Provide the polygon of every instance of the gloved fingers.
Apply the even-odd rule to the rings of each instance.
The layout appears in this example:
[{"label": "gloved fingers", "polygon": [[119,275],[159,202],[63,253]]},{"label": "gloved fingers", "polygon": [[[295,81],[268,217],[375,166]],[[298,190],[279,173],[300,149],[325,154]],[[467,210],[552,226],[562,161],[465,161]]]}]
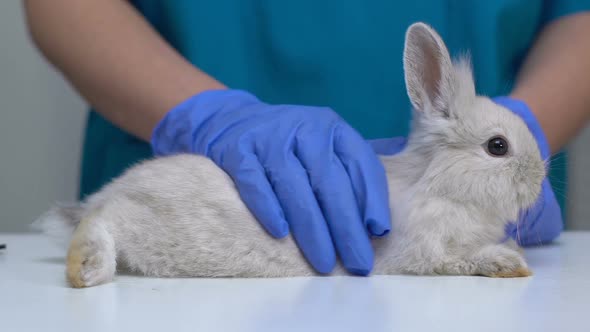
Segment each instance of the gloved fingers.
[{"label": "gloved fingers", "polygon": [[221,166],[233,179],[241,198],[254,216],[271,235],[277,238],[282,238],[289,234],[289,225],[285,219],[283,211],[275,194],[266,176],[264,169],[254,154],[234,152],[224,158],[224,162]]},{"label": "gloved fingers", "polygon": [[512,237],[522,246],[538,245],[550,242],[557,238],[563,229],[564,225],[561,210],[549,181],[546,177],[542,184],[542,191],[539,197],[533,206],[522,212],[516,225],[512,230]]},{"label": "gloved fingers", "polygon": [[369,144],[353,129],[347,126],[340,125],[335,129],[334,150],[342,163],[351,181],[352,187],[360,209],[364,224],[371,235],[378,236],[386,235],[391,229],[388,186],[384,168],[381,162]]},{"label": "gloved fingers", "polygon": [[310,185],[308,175],[294,155],[288,154],[287,156],[273,159],[273,163],[265,166],[270,181],[284,212],[292,234],[303,254],[314,269],[320,273],[331,273],[336,263],[336,255],[328,227]]},{"label": "gloved fingers", "polygon": [[337,252],[344,266],[349,272],[360,275],[368,275],[372,269],[374,256],[369,237],[362,220],[356,198],[348,175],[338,157],[333,150],[333,144],[334,132],[327,133],[329,137],[317,137],[316,130],[304,127],[300,130],[297,140],[295,154],[308,173],[311,186],[328,225]]},{"label": "gloved fingers", "polygon": [[[339,256],[346,270],[356,275],[368,275],[373,267],[374,256],[368,233],[363,223],[356,201],[348,175],[338,160],[331,164],[334,165],[326,172],[310,177],[317,179],[311,183],[320,206],[324,214]],[[309,172],[314,173],[313,169]]]},{"label": "gloved fingers", "polygon": [[405,148],[407,141],[406,137],[395,137],[391,138],[386,138],[367,140],[377,155],[394,155],[400,152]]}]

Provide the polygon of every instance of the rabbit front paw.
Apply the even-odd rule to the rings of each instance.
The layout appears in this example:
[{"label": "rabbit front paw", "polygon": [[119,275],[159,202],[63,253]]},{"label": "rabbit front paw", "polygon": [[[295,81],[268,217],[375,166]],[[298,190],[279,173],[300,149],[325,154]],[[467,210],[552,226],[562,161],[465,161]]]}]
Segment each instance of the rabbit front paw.
[{"label": "rabbit front paw", "polygon": [[475,275],[481,275],[489,277],[499,278],[527,277],[532,275],[523,257],[519,252],[502,245],[492,245],[483,248],[472,257],[475,269],[474,272]]}]

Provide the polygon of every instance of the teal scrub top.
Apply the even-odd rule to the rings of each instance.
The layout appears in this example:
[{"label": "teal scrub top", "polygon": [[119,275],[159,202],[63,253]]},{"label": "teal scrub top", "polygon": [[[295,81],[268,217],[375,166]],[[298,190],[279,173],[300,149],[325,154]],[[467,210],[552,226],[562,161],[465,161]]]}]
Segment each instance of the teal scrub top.
[{"label": "teal scrub top", "polygon": [[[421,21],[430,24],[441,34],[453,56],[470,51],[478,92],[492,96],[508,94],[520,64],[540,29],[551,21],[566,15],[590,8],[590,0],[537,1],[529,0],[504,0],[484,1],[462,0],[414,0],[410,1],[376,0],[336,0],[332,1],[310,0],[285,1],[279,0],[176,0],[172,1],[150,0],[137,0],[131,2],[170,44],[192,63],[230,87],[250,91],[268,103],[295,104],[331,107],[368,139],[408,135],[411,111],[404,83],[402,57],[405,31],[412,22]],[[92,193],[133,164],[152,155],[149,145],[119,129],[91,110],[88,121],[83,154],[80,197]],[[566,176],[563,158],[560,165],[554,165],[551,175],[556,193],[564,193]],[[563,195],[559,195],[563,207]]]}]

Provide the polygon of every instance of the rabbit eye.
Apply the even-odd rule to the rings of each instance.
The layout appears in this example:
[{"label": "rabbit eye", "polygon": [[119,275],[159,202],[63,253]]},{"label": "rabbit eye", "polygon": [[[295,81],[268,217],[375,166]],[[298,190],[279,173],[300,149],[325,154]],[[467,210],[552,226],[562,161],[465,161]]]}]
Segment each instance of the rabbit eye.
[{"label": "rabbit eye", "polygon": [[508,151],[508,142],[502,137],[494,137],[489,140],[488,140],[486,149],[489,154],[493,156],[500,157],[506,155]]}]

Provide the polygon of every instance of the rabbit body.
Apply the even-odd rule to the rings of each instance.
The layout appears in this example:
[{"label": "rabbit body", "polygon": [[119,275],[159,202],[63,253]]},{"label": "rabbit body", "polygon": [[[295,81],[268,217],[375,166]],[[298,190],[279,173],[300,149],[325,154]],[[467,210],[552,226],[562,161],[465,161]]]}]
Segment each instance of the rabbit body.
[{"label": "rabbit body", "polygon": [[[416,23],[407,30],[404,63],[407,90],[415,110],[412,131],[403,152],[393,156],[380,156],[387,175],[392,222],[392,234],[371,239],[376,254],[373,274],[415,274],[482,275],[494,277],[529,276],[530,272],[520,251],[513,241],[504,241],[506,222],[516,219],[520,210],[533,204],[540,192],[545,168],[535,141],[524,122],[510,111],[475,93],[470,66],[466,61],[452,62],[441,38],[427,25]],[[158,277],[283,277],[316,275],[291,236],[276,240],[264,230],[242,201],[230,177],[206,157],[188,153],[145,161],[133,167],[82,203],[69,207],[56,207],[40,218],[38,223],[46,232],[68,240],[67,278],[74,287],[87,287],[110,281],[118,268]],[[503,156],[491,155],[486,143],[493,137],[504,137],[510,148]],[[331,275],[343,275],[347,272],[338,264]]]},{"label": "rabbit body", "polygon": [[[68,280],[76,287],[96,285],[111,280],[117,267],[155,277],[282,277],[315,275],[291,236],[280,239],[271,238],[254,218],[240,198],[230,177],[207,158],[197,155],[183,154],[171,157],[153,159],[135,166],[78,207],[56,207],[44,218],[46,225],[70,218],[69,225],[73,233],[68,255]],[[526,264],[519,252],[499,243],[503,236],[504,223],[498,216],[486,215],[475,206],[471,208],[440,198],[433,198],[412,188],[428,188],[412,185],[407,173],[398,171],[412,164],[410,151],[391,157],[382,157],[388,176],[393,233],[385,237],[373,239],[376,257],[373,274],[429,274],[484,275],[493,276],[527,274]],[[338,264],[332,274],[345,275],[345,270]]]}]

